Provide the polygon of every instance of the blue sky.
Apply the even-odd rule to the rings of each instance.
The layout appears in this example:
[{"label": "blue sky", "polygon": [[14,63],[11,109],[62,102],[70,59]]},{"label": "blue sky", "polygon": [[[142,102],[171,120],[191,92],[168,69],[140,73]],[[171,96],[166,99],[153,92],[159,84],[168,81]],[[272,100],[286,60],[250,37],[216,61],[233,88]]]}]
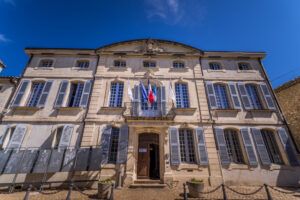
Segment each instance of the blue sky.
[{"label": "blue sky", "polygon": [[300,0],[294,0],[161,0],[81,0],[0,0],[0,58],[6,63],[7,67],[0,75],[20,75],[28,59],[24,51],[24,47],[42,47],[93,48],[119,41],[138,38],[156,38],[172,40],[188,44],[204,50],[221,50],[264,51],[268,54],[264,61],[265,67],[274,87],[300,75]]}]

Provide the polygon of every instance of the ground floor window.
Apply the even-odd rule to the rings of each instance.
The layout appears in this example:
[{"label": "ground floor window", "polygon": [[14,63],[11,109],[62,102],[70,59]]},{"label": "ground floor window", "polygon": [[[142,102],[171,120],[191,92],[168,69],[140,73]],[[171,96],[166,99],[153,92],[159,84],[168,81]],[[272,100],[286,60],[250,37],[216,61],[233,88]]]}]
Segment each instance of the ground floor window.
[{"label": "ground floor window", "polygon": [[278,164],[283,164],[279,151],[279,149],[276,142],[275,136],[273,132],[269,130],[261,130],[262,135],[269,157],[271,161],[271,163]]},{"label": "ground floor window", "polygon": [[119,128],[117,128],[113,127],[111,131],[110,149],[109,152],[108,163],[114,163],[112,164],[116,163],[117,157],[118,148],[119,136]]},{"label": "ground floor window", "polygon": [[239,140],[237,131],[229,129],[225,130],[224,131],[224,135],[226,143],[227,150],[229,157],[231,161],[231,162],[235,163],[240,164],[244,163],[244,161],[242,153],[241,146]]},{"label": "ground floor window", "polygon": [[193,132],[190,130],[186,129],[183,129],[179,130],[179,136],[180,148],[181,162],[191,163],[195,163],[196,162],[195,158],[194,141],[193,136]]}]

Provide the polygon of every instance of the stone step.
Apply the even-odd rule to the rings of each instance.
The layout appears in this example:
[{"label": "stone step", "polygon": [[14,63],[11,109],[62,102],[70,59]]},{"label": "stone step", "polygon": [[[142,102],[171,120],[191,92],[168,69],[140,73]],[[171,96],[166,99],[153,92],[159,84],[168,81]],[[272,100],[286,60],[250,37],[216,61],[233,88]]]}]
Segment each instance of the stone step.
[{"label": "stone step", "polygon": [[159,180],[145,179],[137,179],[139,180],[135,180],[134,183],[135,184],[159,184],[162,182]]},{"label": "stone step", "polygon": [[150,189],[155,188],[159,189],[160,188],[162,189],[166,187],[167,186],[166,184],[154,183],[139,184],[135,183],[133,184],[132,184],[128,187],[131,188],[142,188],[146,189],[148,188]]}]

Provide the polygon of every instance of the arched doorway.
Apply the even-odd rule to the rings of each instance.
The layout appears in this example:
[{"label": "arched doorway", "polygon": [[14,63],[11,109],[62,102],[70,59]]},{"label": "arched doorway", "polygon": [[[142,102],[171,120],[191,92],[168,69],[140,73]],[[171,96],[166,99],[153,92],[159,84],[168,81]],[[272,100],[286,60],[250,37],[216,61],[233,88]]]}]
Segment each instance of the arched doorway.
[{"label": "arched doorway", "polygon": [[159,169],[160,169],[159,164],[159,135],[154,133],[143,133],[139,135],[138,154],[137,173],[137,177],[141,179],[158,179],[160,178],[160,174]]}]

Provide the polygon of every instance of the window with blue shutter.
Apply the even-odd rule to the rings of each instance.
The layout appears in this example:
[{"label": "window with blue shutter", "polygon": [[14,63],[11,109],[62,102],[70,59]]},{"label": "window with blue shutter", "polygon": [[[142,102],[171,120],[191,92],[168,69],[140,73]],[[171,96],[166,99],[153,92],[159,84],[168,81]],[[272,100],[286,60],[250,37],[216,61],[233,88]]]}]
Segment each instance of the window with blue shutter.
[{"label": "window with blue shutter", "polygon": [[179,136],[180,152],[181,162],[186,163],[194,163],[196,162],[194,144],[194,139],[192,130],[186,129],[180,129],[179,132]]},{"label": "window with blue shutter", "polygon": [[36,106],[43,107],[44,107],[46,103],[51,87],[53,82],[54,81],[50,80],[46,82],[43,88],[43,90],[39,99],[38,105]]},{"label": "window with blue shutter", "polygon": [[67,80],[63,80],[60,84],[59,90],[56,98],[55,105],[56,108],[61,107],[63,107],[64,101],[66,94],[66,93],[68,86],[68,82]]},{"label": "window with blue shutter", "polygon": [[248,159],[249,165],[252,166],[257,166],[257,162],[256,155],[255,155],[253,146],[251,140],[249,130],[249,128],[241,128],[241,133],[244,145]]},{"label": "window with blue shutter", "polygon": [[273,98],[270,92],[270,91],[265,83],[261,84],[260,83],[260,88],[263,95],[265,101],[268,108],[268,109],[275,110],[276,108],[274,103]]},{"label": "window with blue shutter", "polygon": [[225,85],[221,84],[213,84],[214,91],[215,93],[217,108],[220,109],[229,109],[230,107],[230,105],[228,99],[227,90]]},{"label": "window with blue shutter", "polygon": [[161,88],[161,110],[162,116],[165,116],[167,114],[167,110],[166,97],[166,90],[165,86],[161,86],[160,90]]},{"label": "window with blue shutter", "polygon": [[198,148],[199,164],[202,165],[208,165],[208,157],[206,148],[206,144],[205,139],[204,132],[202,127],[197,127],[195,130],[197,138],[198,146],[197,144]]},{"label": "window with blue shutter", "polygon": [[85,82],[84,87],[81,98],[80,103],[80,107],[87,107],[88,102],[91,89],[92,85],[92,81],[90,80],[89,80]]},{"label": "window with blue shutter", "polygon": [[239,164],[243,164],[244,162],[244,158],[243,158],[241,146],[239,141],[238,132],[234,130],[230,129],[225,129],[224,132],[224,136],[226,144],[228,156],[229,156],[231,162]]},{"label": "window with blue shutter", "polygon": [[13,107],[20,106],[22,100],[28,86],[30,82],[29,80],[23,80],[21,83],[17,93],[15,96],[13,101],[12,104]]},{"label": "window with blue shutter", "polygon": [[245,87],[248,94],[248,96],[250,100],[251,107],[254,109],[263,109],[259,96],[259,95],[256,85],[250,84],[246,84]]},{"label": "window with blue shutter", "polygon": [[72,136],[74,128],[74,125],[65,125],[62,131],[62,133],[58,147],[61,148],[65,148],[69,146],[71,141]]},{"label": "window with blue shutter", "polygon": [[36,107],[38,103],[42,93],[45,83],[43,82],[33,82],[32,85],[30,94],[29,99],[27,103],[27,106],[30,107]]},{"label": "window with blue shutter", "polygon": [[241,98],[243,105],[246,110],[251,109],[253,108],[252,104],[250,102],[250,97],[249,97],[244,83],[239,82],[238,85],[238,87]]},{"label": "window with blue shutter", "polygon": [[176,101],[177,108],[189,108],[190,106],[189,99],[188,88],[187,84],[183,83],[176,83],[175,85]]},{"label": "window with blue shutter", "polygon": [[206,86],[207,94],[209,101],[210,107],[211,109],[215,109],[219,108],[217,106],[217,102],[214,88],[213,83],[209,82],[206,82]]},{"label": "window with blue shutter", "polygon": [[260,158],[261,164],[267,166],[271,165],[271,161],[269,155],[269,154],[266,147],[260,130],[255,128],[251,128],[252,135],[254,140],[257,152]]},{"label": "window with blue shutter", "polygon": [[108,163],[109,155],[109,151],[111,143],[111,137],[112,127],[109,125],[107,125],[107,126],[103,128],[101,138],[100,149],[101,147],[101,164],[105,164]]},{"label": "window with blue shutter", "polygon": [[78,83],[72,83],[70,89],[69,98],[68,107],[79,107],[81,98],[83,93],[84,83],[80,82],[76,82]]},{"label": "window with blue shutter", "polygon": [[27,126],[24,124],[18,124],[14,130],[14,132],[13,132],[8,145],[8,149],[16,148],[20,148],[22,143],[25,136],[25,134],[27,130]]},{"label": "window with blue shutter", "polygon": [[140,105],[139,107],[140,100],[139,93],[140,95],[139,85],[135,85],[133,91],[133,97],[134,99],[132,103],[132,111],[133,116],[137,116],[139,115],[139,111]]},{"label": "window with blue shutter", "polygon": [[127,125],[123,125],[120,129],[119,140],[118,148],[117,161],[118,164],[126,163],[127,159],[128,146],[129,128]]},{"label": "window with blue shutter", "polygon": [[224,132],[222,128],[215,127],[214,129],[215,131],[215,136],[218,147],[218,151],[220,159],[222,165],[229,165],[230,163],[230,159],[228,154],[227,147],[224,135]]},{"label": "window with blue shutter", "polygon": [[123,93],[124,87],[124,83],[120,82],[113,82],[112,84],[111,82],[110,95],[109,107],[122,107]]},{"label": "window with blue shutter", "polygon": [[170,154],[170,160],[172,165],[178,165],[180,164],[180,160],[179,143],[179,138],[178,129],[175,127],[169,127],[169,136]]},{"label": "window with blue shutter", "polygon": [[295,166],[299,166],[299,161],[298,161],[296,153],[291,139],[285,129],[281,127],[281,128],[278,129],[278,133],[280,140],[287,155],[290,165]]},{"label": "window with blue shutter", "polygon": [[228,85],[232,101],[233,107],[236,109],[241,109],[241,105],[240,101],[236,87],[236,84],[233,82],[229,82]]}]

